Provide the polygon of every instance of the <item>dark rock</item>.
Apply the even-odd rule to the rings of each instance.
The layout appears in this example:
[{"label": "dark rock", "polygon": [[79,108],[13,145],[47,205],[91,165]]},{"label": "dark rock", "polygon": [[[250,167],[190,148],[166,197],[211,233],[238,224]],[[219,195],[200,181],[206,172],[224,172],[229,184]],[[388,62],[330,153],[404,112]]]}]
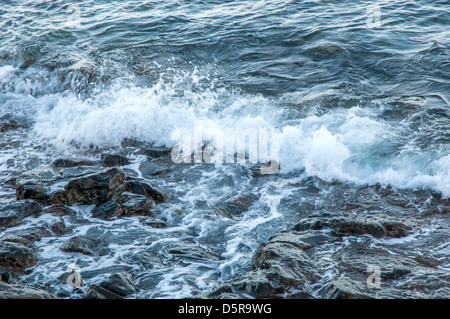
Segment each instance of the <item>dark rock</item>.
[{"label": "dark rock", "polygon": [[53,167],[58,168],[65,168],[83,166],[94,166],[96,163],[93,161],[87,159],[71,158],[59,158],[61,159],[56,159],[52,164]]},{"label": "dark rock", "polygon": [[32,227],[32,228],[16,230],[7,234],[0,239],[0,241],[12,242],[17,243],[24,245],[28,245],[33,242],[38,241],[44,237],[49,237],[53,234],[44,226],[39,227]]},{"label": "dark rock", "polygon": [[80,253],[93,256],[95,255],[99,255],[99,250],[101,242],[98,240],[94,239],[84,236],[77,236],[69,239],[61,246],[60,250],[66,252],[73,252]]},{"label": "dark rock", "polygon": [[70,216],[74,216],[76,215],[76,211],[65,205],[57,204],[44,208],[44,213],[46,213],[60,216],[64,216],[68,215]]},{"label": "dark rock", "polygon": [[149,148],[145,150],[145,154],[150,157],[155,158],[165,157],[170,156],[171,152],[171,149],[169,148],[157,147],[152,147],[154,148]]},{"label": "dark rock", "polygon": [[122,299],[124,298],[104,288],[100,287],[96,285],[92,285],[88,290],[83,296],[83,299]]},{"label": "dark rock", "polygon": [[208,251],[204,248],[198,245],[190,243],[173,243],[168,250],[169,254],[179,257],[195,259],[201,259],[220,260],[220,257],[214,253]]},{"label": "dark rock", "polygon": [[28,126],[20,123],[19,123],[15,120],[9,120],[8,122],[0,123],[0,132],[3,133],[8,131],[15,130],[22,128],[26,128]]},{"label": "dark rock", "polygon": [[135,180],[126,180],[123,186],[123,190],[130,193],[142,195],[148,198],[152,198],[155,202],[160,203],[172,199],[172,195],[168,191],[161,188],[155,185],[145,182],[139,182]]},{"label": "dark rock", "polygon": [[36,265],[38,260],[35,252],[31,249],[23,245],[17,243],[2,241],[4,242],[0,242],[0,265],[7,268],[20,273],[24,270],[32,267]]},{"label": "dark rock", "polygon": [[32,200],[27,200],[19,201],[12,200],[0,202],[0,227],[10,227],[14,226],[18,224],[25,218],[31,216],[36,216],[40,214],[43,210],[40,204]]},{"label": "dark rock", "polygon": [[71,180],[65,187],[66,198],[68,204],[78,203],[91,204],[103,203],[109,200],[117,191],[124,180],[125,176],[124,172],[121,170],[114,167],[103,172],[92,174]]},{"label": "dark rock", "polygon": [[344,277],[338,279],[330,284],[323,293],[326,299],[373,299],[372,293],[370,292],[365,283],[353,280]]},{"label": "dark rock", "polygon": [[101,160],[103,165],[108,167],[119,166],[129,165],[130,163],[128,159],[123,156],[115,154],[102,154],[101,156]]},{"label": "dark rock", "polygon": [[146,196],[129,193],[124,193],[115,200],[119,204],[122,211],[122,215],[148,215],[151,213],[151,209],[155,206],[155,202],[151,199],[144,197]]},{"label": "dark rock", "polygon": [[44,290],[32,287],[25,286],[19,285],[13,285],[2,282],[0,282],[0,299],[55,299],[57,297]]},{"label": "dark rock", "polygon": [[107,220],[112,218],[119,217],[122,213],[122,209],[120,205],[115,202],[111,200],[105,203],[98,205],[93,209],[92,214],[93,217],[102,219]]},{"label": "dark rock", "polygon": [[162,174],[167,171],[168,167],[164,167],[147,161],[140,164],[139,169],[143,178],[147,178],[148,179],[152,177],[153,176]]},{"label": "dark rock", "polygon": [[52,183],[61,178],[60,176],[56,175],[51,167],[42,167],[44,168],[35,169],[24,173],[18,176],[16,180],[16,195],[17,199],[33,199],[39,202],[45,202],[49,197],[48,193],[50,189],[48,184]]},{"label": "dark rock", "polygon": [[59,221],[59,222],[54,223],[50,225],[50,228],[53,233],[54,234],[58,236],[59,236],[63,235],[66,231],[66,226],[64,222],[63,221]]},{"label": "dark rock", "polygon": [[340,236],[355,236],[369,234],[377,238],[388,237],[403,237],[408,235],[408,231],[412,228],[405,223],[400,221],[394,220],[388,216],[380,215],[360,215],[353,217],[334,217],[330,218],[312,217],[308,217],[301,220],[295,225],[293,229],[298,231],[311,229],[314,230],[318,230],[324,228],[332,228],[336,234]]},{"label": "dark rock", "polygon": [[143,222],[144,225],[149,226],[155,228],[163,228],[167,227],[167,226],[166,222],[161,220],[152,218],[147,218],[149,219],[145,219]]},{"label": "dark rock", "polygon": [[134,286],[134,282],[132,276],[128,273],[123,272],[117,273],[112,275],[106,280],[100,283],[100,287],[110,291],[115,294],[124,297],[136,293],[136,290]]}]

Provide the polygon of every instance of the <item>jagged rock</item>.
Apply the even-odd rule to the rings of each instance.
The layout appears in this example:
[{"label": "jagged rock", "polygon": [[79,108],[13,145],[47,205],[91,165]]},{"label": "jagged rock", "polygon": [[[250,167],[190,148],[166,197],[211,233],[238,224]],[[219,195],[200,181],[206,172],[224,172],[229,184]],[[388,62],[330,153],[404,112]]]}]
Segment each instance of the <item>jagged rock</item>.
[{"label": "jagged rock", "polygon": [[61,247],[60,250],[66,252],[73,252],[80,253],[93,256],[102,254],[103,250],[101,246],[101,242],[99,240],[90,238],[85,236],[75,236],[66,241]]},{"label": "jagged rock", "polygon": [[104,203],[114,196],[120,185],[124,182],[125,175],[122,170],[116,168],[112,168],[100,173],[96,173],[73,179],[65,186],[65,192],[68,205],[69,204],[78,203],[89,204]]},{"label": "jagged rock", "polygon": [[96,163],[93,161],[87,159],[73,158],[59,158],[61,159],[56,159],[52,164],[53,167],[58,168],[66,168],[82,166],[94,166]]},{"label": "jagged rock", "polygon": [[101,160],[103,165],[108,167],[119,166],[129,165],[130,163],[128,159],[123,156],[115,154],[102,154],[101,156]]},{"label": "jagged rock", "polygon": [[38,260],[36,253],[32,249],[25,246],[21,244],[11,242],[3,241],[0,244],[0,266],[2,266],[17,272],[19,273],[28,268],[32,267],[36,265]]},{"label": "jagged rock", "polygon": [[128,273],[122,272],[111,275],[108,279],[104,281],[99,284],[100,287],[110,291],[115,294],[124,297],[136,293],[136,290],[134,286],[134,282],[132,276]]},{"label": "jagged rock", "polygon": [[26,286],[18,285],[17,284],[13,285],[2,282],[0,282],[0,299],[56,299],[57,297],[50,293],[44,290]]}]

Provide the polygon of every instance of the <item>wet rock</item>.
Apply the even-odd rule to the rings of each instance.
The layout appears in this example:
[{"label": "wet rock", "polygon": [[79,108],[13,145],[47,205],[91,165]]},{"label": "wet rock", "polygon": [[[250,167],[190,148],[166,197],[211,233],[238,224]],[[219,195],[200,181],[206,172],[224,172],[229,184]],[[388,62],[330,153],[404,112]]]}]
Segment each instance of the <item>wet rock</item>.
[{"label": "wet rock", "polygon": [[88,290],[83,296],[83,299],[122,299],[124,298],[104,288],[100,287],[96,285],[92,285]]},{"label": "wet rock", "polygon": [[62,236],[66,231],[66,226],[64,222],[63,221],[59,221],[50,225],[50,228],[53,234],[54,234],[57,236]]},{"label": "wet rock", "polygon": [[398,221],[384,215],[361,215],[361,214],[354,217],[334,217],[330,218],[312,217],[308,217],[301,220],[295,225],[294,230],[298,231],[311,229],[314,230],[319,230],[323,228],[332,228],[336,234],[340,236],[357,236],[367,234],[371,235],[377,238],[389,237],[393,237],[397,238],[407,236],[411,227],[404,222]]},{"label": "wet rock", "polygon": [[108,167],[119,166],[123,166],[128,165],[130,164],[129,160],[125,157],[120,155],[114,154],[102,154],[101,157],[101,161],[103,165]]},{"label": "wet rock", "polygon": [[32,200],[14,201],[16,200],[7,200],[3,201],[0,201],[0,227],[10,227],[14,226],[18,224],[25,218],[32,216],[38,216],[43,210],[40,204]]},{"label": "wet rock", "polygon": [[275,283],[270,281],[267,275],[267,271],[262,270],[254,270],[247,273],[240,279],[235,282],[233,282],[233,286],[240,291],[242,291],[256,298],[265,298],[274,297],[275,295],[283,293],[283,288]]},{"label": "wet rock", "polygon": [[61,177],[56,174],[51,167],[42,167],[44,168],[35,169],[24,173],[17,177],[16,182],[16,199],[33,199],[39,202],[45,202],[49,197],[48,193],[50,189],[49,186],[52,183],[61,178]]},{"label": "wet rock", "polygon": [[167,226],[166,222],[158,219],[152,218],[148,218],[144,220],[143,219],[142,223],[147,226],[149,226],[155,228],[163,228],[167,227]]},{"label": "wet rock", "polygon": [[148,215],[151,213],[151,209],[154,207],[155,203],[153,200],[141,195],[129,193],[124,193],[116,199],[116,203],[119,204],[122,212],[121,215]]},{"label": "wet rock", "polygon": [[171,150],[170,148],[158,147],[153,147],[145,150],[145,154],[150,157],[154,158],[158,158],[170,156],[171,152]]},{"label": "wet rock", "polygon": [[103,172],[91,174],[70,180],[69,182],[65,187],[65,192],[68,205],[69,204],[77,203],[90,204],[103,203],[112,198],[114,194],[118,191],[119,187],[124,181],[125,175],[122,170],[116,168],[112,168]]},{"label": "wet rock", "polygon": [[115,294],[124,297],[136,293],[136,289],[135,288],[133,279],[130,274],[125,272],[120,272],[122,273],[117,273],[112,275],[106,280],[100,283],[100,287],[105,289]]},{"label": "wet rock", "polygon": [[198,245],[190,243],[174,243],[168,249],[168,253],[175,257],[179,257],[191,259],[203,259],[216,260],[220,260],[220,257],[214,253],[209,251],[202,247]]},{"label": "wet rock", "polygon": [[365,283],[347,278],[343,277],[338,279],[333,282],[325,289],[324,294],[325,299],[373,299],[373,293],[370,292]]},{"label": "wet rock", "polygon": [[1,123],[0,124],[0,132],[3,133],[9,131],[16,130],[22,128],[26,128],[27,126],[23,124],[19,123],[15,120],[9,120],[9,121]]},{"label": "wet rock", "polygon": [[33,242],[38,241],[44,237],[49,237],[53,235],[53,233],[44,226],[39,227],[32,227],[32,228],[16,230],[7,234],[0,239],[0,241],[4,241],[18,243],[24,245],[28,245]]},{"label": "wet rock", "polygon": [[141,163],[139,167],[139,171],[141,172],[143,178],[147,178],[148,179],[152,177],[153,176],[162,174],[167,171],[168,168],[166,167],[161,166],[151,162],[146,161],[146,162]]},{"label": "wet rock", "polygon": [[66,168],[82,166],[94,166],[96,163],[93,161],[87,159],[73,158],[59,158],[61,159],[56,159],[52,164],[53,167],[58,168]]},{"label": "wet rock", "polygon": [[151,198],[157,203],[163,202],[172,199],[172,194],[168,191],[164,189],[150,183],[145,182],[141,182],[134,180],[127,180],[123,186],[123,190],[130,193],[142,195],[148,198]]},{"label": "wet rock", "polygon": [[221,205],[215,208],[219,214],[229,218],[239,215],[248,210],[248,208],[259,198],[253,194],[248,194],[246,195],[241,195],[226,201]]},{"label": "wet rock", "polygon": [[19,273],[28,268],[30,268],[36,265],[38,260],[36,253],[32,249],[25,246],[21,244],[10,242],[4,241],[0,243],[0,266],[5,267]]},{"label": "wet rock", "polygon": [[68,215],[70,216],[74,216],[76,215],[76,211],[65,205],[57,204],[44,208],[44,213],[56,215],[60,216],[64,216]]},{"label": "wet rock", "polygon": [[32,287],[24,286],[15,284],[15,285],[8,284],[0,281],[0,299],[56,299],[57,297],[48,292],[44,290]]},{"label": "wet rock", "polygon": [[100,241],[95,239],[90,238],[85,236],[75,236],[66,241],[60,248],[61,251],[68,252],[74,252],[92,256],[99,255],[103,253],[103,249]]},{"label": "wet rock", "polygon": [[120,205],[115,202],[111,200],[105,203],[98,205],[93,209],[92,214],[93,217],[102,219],[107,220],[117,217],[119,217],[122,213],[122,209]]}]

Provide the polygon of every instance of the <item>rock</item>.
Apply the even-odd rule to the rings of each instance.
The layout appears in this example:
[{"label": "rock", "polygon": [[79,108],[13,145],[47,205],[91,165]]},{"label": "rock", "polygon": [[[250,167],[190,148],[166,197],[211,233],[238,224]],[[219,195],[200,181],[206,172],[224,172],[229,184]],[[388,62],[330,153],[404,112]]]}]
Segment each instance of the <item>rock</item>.
[{"label": "rock", "polygon": [[32,249],[25,246],[21,244],[10,242],[4,241],[0,243],[0,266],[2,266],[17,272],[20,273],[24,270],[32,267],[36,265],[38,260],[36,253]]},{"label": "rock", "polygon": [[21,128],[25,128],[28,126],[19,123],[15,120],[10,120],[7,122],[0,123],[0,132],[3,133],[9,131],[16,130]]},{"label": "rock", "polygon": [[88,290],[83,296],[83,299],[123,299],[122,297],[104,288],[100,287],[96,285],[92,285]]},{"label": "rock", "polygon": [[56,299],[57,297],[44,290],[26,286],[18,285],[13,285],[2,282],[0,282],[0,299]]},{"label": "rock", "polygon": [[113,197],[119,188],[119,186],[123,183],[125,176],[124,172],[121,170],[114,167],[103,172],[91,174],[71,180],[65,187],[66,198],[68,204],[78,203],[87,204],[91,204],[104,203]]},{"label": "rock", "polygon": [[167,171],[168,168],[160,166],[151,162],[145,161],[147,162],[142,162],[139,167],[139,171],[140,171],[143,178],[149,179],[153,176],[162,174]]},{"label": "rock", "polygon": [[164,221],[157,219],[153,218],[144,219],[142,223],[147,226],[149,226],[155,228],[163,228],[167,227],[166,221],[165,223]]},{"label": "rock", "polygon": [[0,227],[10,227],[14,226],[18,224],[25,218],[31,216],[36,216],[40,214],[43,210],[40,204],[32,200],[28,200],[18,201],[13,200],[7,201],[0,202]]},{"label": "rock", "polygon": [[52,164],[53,167],[58,168],[65,168],[83,166],[94,166],[96,163],[93,161],[87,159],[73,158],[59,158],[61,159],[56,159]]},{"label": "rock", "polygon": [[101,156],[101,160],[103,165],[108,167],[119,166],[129,165],[130,163],[128,159],[123,156],[115,154],[102,154]]},{"label": "rock", "polygon": [[324,294],[325,299],[372,299],[374,298],[371,294],[366,285],[362,282],[352,280],[348,278],[343,277],[338,279],[333,282],[325,289]]},{"label": "rock", "polygon": [[170,148],[158,147],[153,147],[145,150],[145,154],[150,157],[155,158],[165,157],[170,156],[171,152],[171,150]]},{"label": "rock", "polygon": [[340,236],[357,236],[367,234],[369,234],[377,238],[390,237],[395,237],[395,238],[407,236],[411,227],[400,221],[394,220],[388,216],[380,215],[365,215],[360,214],[355,217],[334,217],[330,218],[312,217],[308,217],[301,220],[295,225],[294,230],[300,231],[309,229],[318,230],[324,228],[332,228],[336,234]]},{"label": "rock", "polygon": [[123,272],[117,273],[112,275],[106,280],[100,283],[100,287],[110,291],[115,294],[124,297],[136,293],[136,290],[134,286],[134,282],[132,276],[128,273]]},{"label": "rock", "polygon": [[130,193],[142,195],[148,198],[151,198],[157,203],[163,202],[172,199],[173,196],[166,190],[159,187],[146,182],[141,182],[134,180],[125,181],[123,186],[123,190]]},{"label": "rock", "polygon": [[0,239],[0,241],[4,241],[18,243],[24,245],[28,245],[33,242],[38,241],[43,237],[49,237],[53,234],[44,226],[42,227],[32,227],[32,228],[16,230],[7,234]]},{"label": "rock", "polygon": [[119,204],[122,211],[121,215],[148,215],[151,213],[151,209],[154,207],[155,203],[152,199],[146,198],[145,196],[136,194],[128,193],[124,193],[116,199],[116,203]]},{"label": "rock", "polygon": [[65,223],[61,220],[62,221],[56,222],[50,225],[50,228],[53,233],[54,234],[58,236],[59,236],[63,235],[66,231],[66,227]]},{"label": "rock", "polygon": [[65,205],[57,204],[44,208],[44,213],[56,215],[60,216],[64,216],[68,215],[70,216],[74,216],[76,215],[76,211]]},{"label": "rock", "polygon": [[16,180],[16,198],[20,200],[21,199],[33,199],[41,203],[46,201],[49,197],[48,193],[50,189],[49,184],[54,182],[61,178],[61,177],[56,174],[51,167],[42,167],[44,168],[35,169],[24,173],[18,176]]},{"label": "rock", "polygon": [[94,239],[84,236],[75,236],[66,241],[61,247],[60,250],[64,252],[72,252],[81,253],[87,255],[93,256],[101,254],[100,245],[102,243],[98,240]]},{"label": "rock", "polygon": [[115,202],[111,200],[105,203],[98,205],[93,209],[92,214],[93,217],[102,219],[107,220],[112,218],[119,217],[122,213],[122,209],[120,205]]},{"label": "rock", "polygon": [[171,245],[168,250],[168,253],[174,256],[179,257],[197,259],[201,259],[220,260],[220,257],[214,253],[208,251],[204,248],[198,245],[190,243],[183,243],[175,243]]},{"label": "rock", "polygon": [[246,195],[241,195],[226,201],[221,205],[215,208],[218,213],[226,217],[231,218],[235,216],[239,215],[248,210],[248,208],[259,198],[253,194],[248,194]]}]

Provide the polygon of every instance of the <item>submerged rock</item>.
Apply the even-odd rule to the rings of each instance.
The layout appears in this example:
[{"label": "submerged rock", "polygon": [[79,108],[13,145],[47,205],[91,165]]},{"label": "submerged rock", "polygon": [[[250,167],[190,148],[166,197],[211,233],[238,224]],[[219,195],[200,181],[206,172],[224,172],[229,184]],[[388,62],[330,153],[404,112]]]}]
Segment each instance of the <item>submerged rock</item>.
[{"label": "submerged rock", "polygon": [[155,203],[153,200],[141,195],[129,193],[124,193],[115,200],[117,204],[119,204],[122,212],[121,215],[148,215],[151,213],[151,209],[154,207]]},{"label": "submerged rock", "polygon": [[0,299],[56,299],[57,297],[50,293],[42,289],[14,284],[15,285],[5,283],[0,281]]},{"label": "submerged rock", "polygon": [[162,174],[167,171],[168,168],[166,167],[161,166],[154,163],[150,162],[147,161],[140,164],[139,169],[143,178],[147,178],[148,179],[152,177],[153,176]]},{"label": "submerged rock", "polygon": [[122,299],[124,298],[112,292],[107,289],[100,287],[96,285],[92,285],[88,290],[83,296],[83,299]]}]

